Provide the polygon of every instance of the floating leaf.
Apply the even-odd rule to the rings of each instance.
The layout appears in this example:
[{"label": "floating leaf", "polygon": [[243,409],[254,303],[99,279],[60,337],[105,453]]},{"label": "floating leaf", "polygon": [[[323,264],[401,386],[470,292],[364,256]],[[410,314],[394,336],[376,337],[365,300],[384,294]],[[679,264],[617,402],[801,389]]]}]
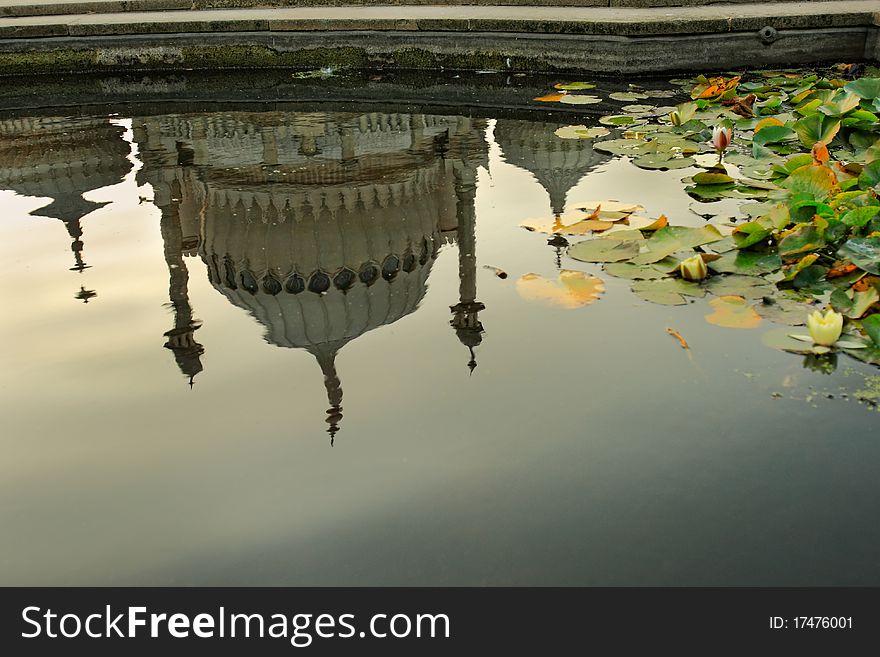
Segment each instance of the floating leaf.
[{"label": "floating leaf", "polygon": [[848,226],[861,227],[868,223],[873,217],[880,213],[880,206],[866,206],[859,207],[849,211],[841,217],[841,221]]},{"label": "floating leaf", "polygon": [[584,125],[574,125],[561,127],[554,132],[555,136],[565,139],[591,139],[608,135],[610,131],[606,128],[602,127],[595,127],[589,128]]},{"label": "floating leaf", "polygon": [[715,77],[707,79],[702,76],[697,77],[698,84],[692,91],[690,96],[694,99],[712,99],[721,97],[727,94],[735,92],[736,88],[739,83],[741,78],[738,76],[728,79],[721,77]]},{"label": "floating leaf", "polygon": [[754,276],[732,274],[718,277],[711,277],[706,286],[709,292],[717,296],[727,296],[731,295],[743,297],[747,299],[758,299],[768,295],[772,295],[776,290],[775,286],[768,283],[765,279]]},{"label": "floating leaf", "polygon": [[880,346],[880,314],[872,314],[862,320],[862,327],[869,336],[876,346]]},{"label": "floating leaf", "polygon": [[774,117],[768,117],[760,120],[755,126],[754,131],[756,134],[765,128],[773,126],[784,126],[783,122],[778,119]]},{"label": "floating leaf", "polygon": [[569,247],[568,254],[571,258],[587,262],[616,262],[630,259],[638,255],[640,248],[638,241],[629,239],[614,239],[610,237],[583,241]]},{"label": "floating leaf", "polygon": [[781,257],[775,253],[764,254],[750,251],[733,251],[724,254],[719,258],[709,264],[709,268],[719,273],[732,273],[755,276],[779,270],[782,265]]},{"label": "floating leaf", "polygon": [[713,307],[714,312],[705,316],[706,321],[715,325],[727,328],[746,329],[755,328],[761,324],[762,318],[743,297],[731,295],[720,297],[710,300],[709,304]]},{"label": "floating leaf", "polygon": [[609,125],[618,127],[622,126],[635,124],[637,121],[636,117],[632,115],[608,115],[600,118],[599,122],[604,125]]},{"label": "floating leaf", "polygon": [[776,126],[766,126],[761,130],[755,133],[752,142],[760,145],[771,144],[794,140],[798,137],[797,133],[791,128],[781,125]]},{"label": "floating leaf", "polygon": [[577,81],[578,82],[561,83],[555,84],[554,88],[567,91],[572,91],[592,89],[596,87],[594,83]]},{"label": "floating leaf", "polygon": [[817,250],[825,246],[825,242],[816,227],[812,225],[804,225],[784,237],[779,243],[779,252],[782,257],[786,259],[790,259],[794,256],[799,254]]},{"label": "floating leaf", "polygon": [[599,212],[595,218],[611,221],[617,221],[626,218],[635,213],[645,212],[645,208],[639,204],[629,203],[625,203],[614,200],[604,200],[602,201],[580,201],[570,204],[582,211],[590,213]]},{"label": "floating leaf", "polygon": [[609,97],[614,100],[626,102],[631,102],[648,98],[649,96],[643,93],[631,92],[616,92],[610,94]]},{"label": "floating leaf", "polygon": [[771,234],[770,230],[758,221],[738,225],[732,235],[734,241],[738,249],[745,249],[758,243],[766,239]]},{"label": "floating leaf", "polygon": [[565,104],[582,105],[597,104],[602,102],[601,98],[597,96],[573,94],[565,94],[558,102]]},{"label": "floating leaf", "polygon": [[621,110],[628,113],[635,114],[642,114],[651,112],[657,109],[651,105],[634,104],[632,105],[628,105],[621,107]]},{"label": "floating leaf", "polygon": [[594,303],[605,290],[604,284],[600,278],[578,271],[563,269],[556,280],[550,280],[534,273],[525,274],[516,283],[517,293],[525,300],[567,309],[579,308]]},{"label": "floating leaf", "polygon": [[840,120],[820,113],[816,113],[805,117],[795,123],[794,128],[798,135],[801,141],[806,147],[811,148],[817,142],[829,143],[834,137],[840,129]]},{"label": "floating leaf", "polygon": [[829,167],[821,165],[810,164],[796,169],[781,185],[794,193],[806,193],[818,200],[823,200],[838,188],[837,177]]},{"label": "floating leaf", "polygon": [[659,280],[647,280],[637,281],[632,288],[633,293],[647,301],[662,305],[683,305],[687,303],[686,296],[701,298],[705,295],[705,289],[697,283],[683,280],[678,278],[666,278]]},{"label": "floating leaf", "polygon": [[604,270],[610,275],[620,278],[635,280],[651,280],[663,278],[667,276],[668,272],[664,272],[651,265],[637,265],[630,262],[613,262],[604,265]]},{"label": "floating leaf", "polygon": [[853,303],[849,310],[845,311],[845,315],[852,319],[856,319],[860,318],[876,303],[880,300],[880,295],[875,288],[869,287],[864,290],[856,290],[853,294],[852,299]]},{"label": "floating leaf", "polygon": [[880,78],[872,78],[867,77],[847,83],[844,87],[845,90],[861,98],[869,100],[880,97]]},{"label": "floating leaf", "polygon": [[694,159],[689,157],[681,158],[670,157],[670,154],[663,154],[660,153],[643,156],[633,160],[633,164],[641,168],[648,169],[677,169],[689,167],[695,165]]},{"label": "floating leaf", "polygon": [[867,238],[854,238],[849,240],[839,249],[837,254],[839,258],[847,259],[865,271],[875,274],[880,274],[880,237],[869,237]]},{"label": "floating leaf", "polygon": [[776,323],[793,326],[804,325],[809,312],[813,310],[813,305],[784,298],[776,298],[768,296],[753,306],[756,312],[763,318]]},{"label": "floating leaf", "polygon": [[762,343],[766,346],[788,352],[801,354],[812,353],[813,351],[812,345],[792,337],[789,328],[776,328],[762,335]]},{"label": "floating leaf", "polygon": [[549,94],[544,96],[534,98],[533,100],[543,102],[559,102],[563,98],[565,94]]},{"label": "floating leaf", "polygon": [[636,264],[650,264],[663,259],[679,251],[686,250],[721,240],[723,237],[716,227],[710,224],[698,228],[674,226],[668,226],[656,231],[646,242],[647,251],[632,260]]}]

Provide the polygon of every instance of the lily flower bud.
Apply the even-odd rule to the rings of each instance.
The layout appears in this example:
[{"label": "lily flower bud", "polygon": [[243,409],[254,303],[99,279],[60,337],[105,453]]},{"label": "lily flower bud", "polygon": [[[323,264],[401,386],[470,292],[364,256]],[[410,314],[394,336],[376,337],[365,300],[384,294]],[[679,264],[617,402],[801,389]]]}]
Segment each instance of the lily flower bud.
[{"label": "lily flower bud", "polygon": [[807,325],[810,336],[816,345],[830,347],[834,345],[841,336],[843,327],[843,316],[830,308],[824,315],[820,311],[816,311],[808,316],[807,321]]},{"label": "lily flower bud", "polygon": [[708,269],[701,255],[697,254],[682,261],[679,266],[679,270],[682,278],[689,281],[700,281],[706,278],[708,274]]}]

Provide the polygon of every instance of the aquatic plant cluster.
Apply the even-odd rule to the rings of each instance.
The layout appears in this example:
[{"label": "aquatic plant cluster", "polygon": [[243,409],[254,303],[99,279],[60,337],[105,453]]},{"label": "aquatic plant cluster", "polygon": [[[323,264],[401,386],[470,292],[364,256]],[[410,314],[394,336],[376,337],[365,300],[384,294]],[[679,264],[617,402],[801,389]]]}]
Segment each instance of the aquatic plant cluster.
[{"label": "aquatic plant cluster", "polygon": [[[845,65],[821,71],[769,71],[674,81],[691,99],[670,108],[643,104],[624,107],[624,113],[599,119],[610,131],[573,125],[557,131],[557,137],[597,139],[593,149],[630,158],[635,167],[666,170],[693,167],[703,169],[683,179],[688,194],[703,205],[729,199],[740,200],[736,215],[710,215],[702,227],[675,225],[674,217],[645,217],[641,206],[614,203],[613,212],[604,216],[605,203],[583,208],[586,215],[567,225],[558,220],[551,226],[525,226],[557,235],[581,235],[589,238],[569,246],[568,255],[576,260],[602,264],[606,274],[633,280],[632,292],[651,302],[678,306],[711,293],[714,312],[707,321],[732,328],[754,328],[764,319],[788,326],[807,325],[808,334],[795,334],[787,327],[766,334],[764,344],[790,352],[819,355],[840,351],[868,363],[880,365],[880,78],[877,70]],[[592,87],[586,82],[557,84],[557,92],[535,100],[569,102],[573,92]],[[623,99],[646,103],[652,95],[636,88]]]}]

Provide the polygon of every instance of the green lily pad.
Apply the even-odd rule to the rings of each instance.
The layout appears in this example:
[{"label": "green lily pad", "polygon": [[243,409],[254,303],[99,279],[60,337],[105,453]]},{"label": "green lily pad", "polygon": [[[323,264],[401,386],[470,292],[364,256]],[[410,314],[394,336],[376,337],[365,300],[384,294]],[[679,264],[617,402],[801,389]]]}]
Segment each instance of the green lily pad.
[{"label": "green lily pad", "polygon": [[866,224],[875,216],[880,212],[880,206],[865,206],[852,209],[841,217],[842,222],[848,226],[862,227]]},{"label": "green lily pad", "polygon": [[727,296],[732,295],[741,296],[747,299],[757,299],[773,294],[777,289],[761,277],[734,274],[710,278],[706,286],[709,292],[717,296]]},{"label": "green lily pad", "polygon": [[768,126],[755,133],[752,142],[761,145],[774,144],[797,139],[798,135],[792,128],[785,126]]},{"label": "green lily pad", "polygon": [[664,170],[686,168],[695,165],[695,160],[689,157],[679,158],[670,158],[669,154],[661,153],[656,154],[646,155],[633,160],[633,164],[641,168],[648,169],[666,169]]},{"label": "green lily pad", "polygon": [[735,251],[726,253],[719,258],[709,263],[709,268],[719,273],[731,273],[755,276],[779,270],[783,264],[779,255],[775,253],[766,254],[748,251]]},{"label": "green lily pad", "polygon": [[807,116],[796,122],[794,128],[798,135],[801,141],[806,147],[811,148],[818,142],[829,143],[834,137],[840,129],[840,119],[827,116],[821,113],[816,113]]},{"label": "green lily pad", "polygon": [[870,78],[867,77],[847,83],[844,87],[845,90],[861,98],[870,100],[880,97],[880,78]]},{"label": "green lily pad", "polygon": [[862,327],[877,347],[880,346],[880,314],[872,314],[862,320]]},{"label": "green lily pad", "polygon": [[637,118],[633,115],[612,115],[604,116],[599,119],[599,122],[604,125],[617,126],[615,127],[630,126],[637,123]]},{"label": "green lily pad", "polygon": [[838,257],[848,260],[865,271],[874,274],[880,274],[880,237],[874,237],[870,238],[854,238],[847,241],[838,251]]},{"label": "green lily pad", "polygon": [[774,329],[762,335],[762,343],[766,346],[788,352],[802,354],[813,353],[813,345],[791,337],[791,329],[786,327]]},{"label": "green lily pad", "polygon": [[632,102],[645,99],[649,97],[647,94],[634,92],[616,92],[610,94],[609,97],[614,100],[625,102]]},{"label": "green lily pad", "polygon": [[633,240],[598,238],[577,243],[568,248],[568,255],[575,259],[587,262],[617,262],[631,259],[638,255],[640,248],[639,240]]},{"label": "green lily pad", "polygon": [[592,89],[596,87],[594,83],[578,81],[574,82],[555,84],[554,88],[567,91],[572,91]]},{"label": "green lily pad", "polygon": [[604,269],[609,275],[630,280],[652,280],[666,277],[668,272],[664,272],[659,270],[653,266],[637,265],[630,262],[614,262],[604,265]]},{"label": "green lily pad", "polygon": [[709,224],[698,228],[692,227],[668,226],[655,232],[646,242],[647,251],[632,260],[636,264],[649,264],[657,262],[677,252],[720,241],[723,237],[715,226]]},{"label": "green lily pad", "polygon": [[686,296],[700,298],[705,296],[706,290],[697,283],[676,278],[665,278],[658,280],[649,280],[637,281],[632,287],[632,292],[644,300],[661,305],[683,305],[687,303]]},{"label": "green lily pad", "polygon": [[601,98],[597,96],[574,94],[567,94],[562,96],[559,102],[565,104],[582,105],[597,104],[602,102]]},{"label": "green lily pad", "polygon": [[752,306],[760,316],[772,322],[793,326],[805,325],[808,314],[815,308],[807,303],[784,298],[776,298],[768,296]]}]

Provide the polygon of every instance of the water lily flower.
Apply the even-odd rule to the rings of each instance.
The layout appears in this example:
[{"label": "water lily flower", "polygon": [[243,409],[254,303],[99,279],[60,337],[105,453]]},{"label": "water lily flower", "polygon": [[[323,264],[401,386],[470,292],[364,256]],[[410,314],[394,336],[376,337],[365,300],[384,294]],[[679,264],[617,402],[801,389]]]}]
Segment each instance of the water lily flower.
[{"label": "water lily flower", "polygon": [[725,128],[718,126],[713,128],[711,144],[718,153],[720,157],[729,146],[732,140],[733,132],[732,127]]},{"label": "water lily flower", "polygon": [[679,111],[672,111],[668,116],[673,126],[680,126],[682,122],[682,118]]},{"label": "water lily flower", "polygon": [[818,310],[809,315],[807,319],[807,325],[810,336],[815,344],[826,347],[834,346],[840,337],[843,329],[843,316],[830,308],[824,315]]},{"label": "water lily flower", "polygon": [[679,266],[679,271],[683,279],[690,281],[699,281],[704,279],[708,274],[708,269],[701,255],[697,254],[682,261]]}]

